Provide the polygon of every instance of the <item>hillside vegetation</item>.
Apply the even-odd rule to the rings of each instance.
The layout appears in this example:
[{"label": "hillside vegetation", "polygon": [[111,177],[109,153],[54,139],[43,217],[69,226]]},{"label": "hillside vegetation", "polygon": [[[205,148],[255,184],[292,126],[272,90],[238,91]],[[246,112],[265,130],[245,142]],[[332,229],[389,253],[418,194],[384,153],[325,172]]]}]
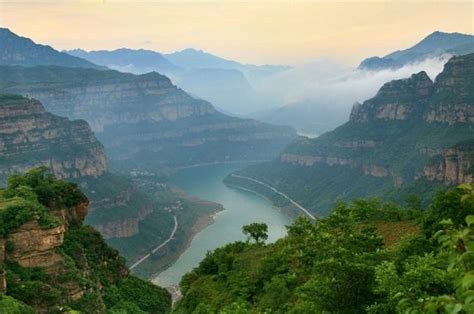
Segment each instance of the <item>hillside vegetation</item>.
[{"label": "hillside vegetation", "polygon": [[474,186],[466,184],[437,194],[428,208],[421,208],[416,197],[411,197],[406,207],[381,202],[377,200],[354,200],[351,204],[339,203],[326,218],[312,222],[302,217],[289,227],[287,236],[273,244],[262,244],[260,232],[263,228],[251,227],[255,231],[246,242],[235,242],[208,254],[196,269],[184,276],[180,285],[184,296],[177,306],[176,313],[397,313],[472,313],[474,309]]},{"label": "hillside vegetation", "polygon": [[45,173],[45,168],[37,168],[23,175],[14,175],[9,178],[7,187],[0,190],[0,230],[2,237],[0,241],[0,313],[30,313],[35,312],[62,313],[74,310],[86,313],[165,313],[170,311],[171,299],[167,291],[152,284],[130,275],[123,258],[105,243],[99,233],[88,226],[81,224],[87,212],[88,200],[74,184],[59,180]]}]

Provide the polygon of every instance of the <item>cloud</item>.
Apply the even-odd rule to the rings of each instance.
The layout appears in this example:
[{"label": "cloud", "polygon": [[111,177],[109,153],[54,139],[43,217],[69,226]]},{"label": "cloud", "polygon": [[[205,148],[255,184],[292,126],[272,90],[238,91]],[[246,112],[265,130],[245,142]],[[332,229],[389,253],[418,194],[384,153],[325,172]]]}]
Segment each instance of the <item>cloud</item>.
[{"label": "cloud", "polygon": [[257,112],[252,116],[272,123],[290,125],[300,130],[319,133],[329,130],[347,121],[353,104],[357,102],[362,102],[374,96],[383,84],[392,80],[406,78],[421,71],[426,71],[430,78],[435,79],[436,75],[441,72],[450,56],[445,56],[438,58],[428,59],[418,63],[411,64],[395,70],[368,71],[349,68],[328,59],[315,60],[261,81],[256,85],[256,89],[281,107],[265,112]]},{"label": "cloud", "polygon": [[368,71],[349,68],[328,59],[319,59],[291,69],[262,81],[257,84],[256,89],[265,94],[271,95],[274,99],[278,99],[281,105],[285,105],[305,101],[313,100],[317,103],[325,102],[335,107],[350,107],[356,102],[361,102],[373,96],[384,83],[396,79],[408,78],[411,74],[425,71],[433,80],[441,71],[450,56],[444,56],[439,58],[427,59],[421,62],[408,65],[396,70],[389,69],[377,71]]}]

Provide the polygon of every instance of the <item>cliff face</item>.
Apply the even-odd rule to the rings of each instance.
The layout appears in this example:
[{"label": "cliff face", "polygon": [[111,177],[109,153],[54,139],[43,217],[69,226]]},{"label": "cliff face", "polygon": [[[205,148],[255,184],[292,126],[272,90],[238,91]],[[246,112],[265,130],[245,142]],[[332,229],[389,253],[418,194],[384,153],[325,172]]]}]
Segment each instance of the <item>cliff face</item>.
[{"label": "cliff face", "polygon": [[[58,178],[72,179],[82,186],[92,201],[88,222],[101,232],[106,239],[130,237],[139,233],[139,223],[154,210],[151,200],[128,179],[107,173],[107,162],[104,148],[95,137],[87,123],[83,120],[73,121],[48,113],[39,101],[12,95],[0,95],[0,183],[4,184],[6,177],[13,173],[24,173],[33,167],[46,166]],[[18,261],[22,264],[26,263],[41,264],[41,260],[54,262],[57,258],[57,254],[45,250],[43,259],[41,248],[39,252],[25,253],[25,257]],[[11,236],[25,241],[47,237],[43,234],[38,234],[33,223],[26,225]],[[77,218],[82,221],[86,214],[85,208],[82,213],[78,213],[81,217],[68,217],[66,212],[58,212],[65,222]],[[58,229],[47,232],[56,232],[59,240],[64,230]],[[40,243],[31,241],[32,246],[41,247]]]},{"label": "cliff face", "polygon": [[427,99],[432,93],[434,84],[425,72],[411,75],[410,79],[393,81],[387,83],[380,89],[375,97],[367,101],[362,104],[358,104],[354,106],[350,116],[350,121],[358,123],[364,123],[375,120],[404,120],[415,116],[415,111],[421,110],[426,104]]},{"label": "cliff face", "polygon": [[[294,131],[288,128],[273,126],[252,120],[230,117],[216,111],[210,103],[192,97],[172,84],[168,78],[156,73],[140,75],[127,74],[114,71],[101,71],[89,69],[78,69],[54,67],[0,67],[0,90],[28,95],[42,101],[46,108],[53,113],[75,119],[83,119],[88,122],[106,148],[110,159],[121,163],[125,166],[146,166],[154,170],[161,166],[179,166],[205,162],[234,160],[267,159],[273,157],[295,137]],[[212,150],[214,154],[208,154]]]},{"label": "cliff face", "polygon": [[99,143],[85,121],[72,121],[48,113],[37,100],[24,98],[19,96],[0,95],[0,178],[14,172],[24,172],[31,168],[43,165],[49,167],[58,178],[78,178],[88,176],[99,176],[106,171],[106,159],[103,146]]},{"label": "cliff face", "polygon": [[440,154],[433,157],[432,162],[431,162],[423,168],[423,176],[432,181],[440,181],[449,184],[472,183],[474,175],[474,142],[471,141],[457,145],[454,147],[447,149]]},{"label": "cliff face", "polygon": [[474,136],[474,54],[454,58],[447,63],[443,72],[432,82],[424,72],[412,75],[409,79],[393,81],[385,84],[373,98],[354,106],[349,122],[315,139],[300,138],[288,146],[278,159],[269,164],[252,167],[242,172],[247,176],[258,177],[263,181],[273,184],[310,208],[324,213],[337,199],[376,195],[390,195],[390,197],[401,197],[415,186],[421,186],[425,184],[443,184],[448,185],[472,182],[473,173],[472,160],[472,144],[467,144]]},{"label": "cliff face", "polygon": [[[104,239],[119,238],[124,238],[133,236],[139,233],[139,223],[153,212],[153,205],[147,196],[136,190],[135,185],[129,185],[127,189],[118,193],[115,197],[101,200],[101,202],[94,204],[94,210],[92,214],[105,210],[123,207],[127,207],[131,202],[134,203],[133,209],[129,210],[134,214],[128,213],[127,216],[116,215],[94,222],[94,217],[90,217],[89,221],[91,221],[95,229],[100,232]],[[142,197],[144,201],[139,203],[132,201],[138,197]]]},{"label": "cliff face", "polygon": [[[140,296],[130,296],[121,291],[123,284],[132,290],[137,289],[143,295],[154,294],[154,298],[146,297],[164,310],[150,312],[166,312],[170,306],[170,298],[168,293],[160,288],[151,286],[137,278],[130,276],[123,258],[105,244],[100,235],[89,227],[81,225],[87,213],[88,201],[75,185],[55,179],[51,176],[45,175],[43,170],[35,169],[22,176],[16,175],[5,189],[0,189],[0,293],[6,294],[25,303],[33,308],[34,312],[47,313],[58,311],[62,308],[90,313],[105,313],[109,307],[118,306],[125,301],[134,303],[137,309],[149,311],[139,300]],[[30,192],[25,198],[25,188]]]}]

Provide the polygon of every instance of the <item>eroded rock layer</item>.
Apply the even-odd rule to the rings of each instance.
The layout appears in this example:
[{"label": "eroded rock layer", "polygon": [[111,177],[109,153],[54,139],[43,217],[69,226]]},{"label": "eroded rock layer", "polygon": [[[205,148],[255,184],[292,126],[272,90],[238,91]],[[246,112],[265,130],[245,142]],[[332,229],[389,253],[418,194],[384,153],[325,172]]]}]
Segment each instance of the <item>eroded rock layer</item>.
[{"label": "eroded rock layer", "polygon": [[[426,189],[431,185],[449,185],[472,182],[474,158],[472,141],[474,137],[474,54],[460,57],[453,57],[433,83],[424,71],[413,75],[409,78],[385,83],[373,98],[353,107],[349,122],[315,139],[299,138],[287,147],[276,161],[252,167],[242,172],[247,176],[255,177],[275,187],[316,212],[323,213],[339,199],[376,195],[395,200],[399,200],[411,193],[425,195],[419,191],[434,191],[436,188]],[[233,184],[249,185],[233,176],[226,179]]]}]

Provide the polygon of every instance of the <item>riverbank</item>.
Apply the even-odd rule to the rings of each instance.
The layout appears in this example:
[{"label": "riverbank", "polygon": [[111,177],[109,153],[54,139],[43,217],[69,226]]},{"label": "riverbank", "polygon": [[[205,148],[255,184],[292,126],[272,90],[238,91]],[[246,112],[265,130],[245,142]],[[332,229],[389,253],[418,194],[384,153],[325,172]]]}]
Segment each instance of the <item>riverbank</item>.
[{"label": "riverbank", "polygon": [[[158,268],[156,272],[149,276],[148,275],[148,280],[152,281],[155,284],[159,285],[158,280],[154,280],[159,274],[168,268],[179,259],[184,252],[189,248],[194,238],[202,231],[214,223],[216,215],[226,209],[220,204],[220,208],[218,208],[213,212],[207,215],[198,217],[197,219],[190,229],[190,233],[186,237],[185,242],[180,245],[179,248],[172,253],[167,255],[167,259],[170,260],[164,263]],[[196,201],[213,203],[206,200],[196,199]],[[186,230],[179,230],[182,231],[186,232]],[[171,286],[164,288],[169,288],[173,286]]]},{"label": "riverbank", "polygon": [[286,215],[292,220],[296,218],[297,218],[298,214],[294,207],[288,206],[280,206],[276,205],[272,199],[265,195],[253,190],[237,185],[230,183],[224,182],[225,185],[231,188],[253,194],[266,200],[270,203],[271,203],[274,208],[281,211]]},{"label": "riverbank", "polygon": [[201,167],[219,165],[223,165],[230,164],[228,165],[237,164],[247,164],[266,162],[271,160],[265,159],[267,160],[242,160],[222,161],[217,161],[205,163],[193,164],[191,165],[172,168],[171,170],[177,171],[181,170],[194,168]]},{"label": "riverbank", "polygon": [[177,186],[188,194],[223,205],[225,210],[211,216],[204,216],[191,227],[192,237],[188,238],[186,248],[175,263],[169,265],[167,269],[159,273],[153,282],[165,287],[178,285],[183,275],[192,270],[205,257],[207,252],[232,242],[246,240],[242,232],[242,226],[255,222],[262,222],[268,225],[269,242],[275,241],[286,234],[286,225],[291,223],[291,216],[279,208],[273,206],[269,200],[261,195],[257,195],[248,191],[240,191],[225,185],[222,180],[228,175],[246,165],[226,163],[190,167],[174,174],[170,180],[173,185]]}]

